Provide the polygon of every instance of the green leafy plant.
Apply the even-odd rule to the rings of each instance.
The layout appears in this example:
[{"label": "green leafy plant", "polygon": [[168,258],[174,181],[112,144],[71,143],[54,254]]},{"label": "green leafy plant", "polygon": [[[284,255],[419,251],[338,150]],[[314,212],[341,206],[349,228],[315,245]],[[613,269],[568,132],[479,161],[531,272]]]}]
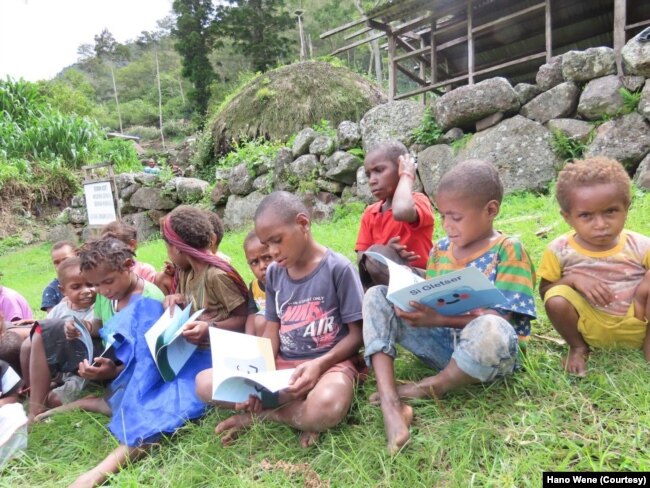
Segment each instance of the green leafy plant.
[{"label": "green leafy plant", "polygon": [[636,110],[640,101],[641,97],[641,91],[632,92],[624,87],[619,88],[619,93],[623,100],[624,106],[621,112],[621,115],[631,113]]},{"label": "green leafy plant", "polygon": [[455,156],[461,149],[462,149],[467,146],[467,145],[473,136],[473,134],[471,133],[467,133],[458,139],[452,142],[450,145]]},{"label": "green leafy plant", "polygon": [[551,143],[556,154],[566,162],[582,158],[587,146],[594,136],[594,132],[592,131],[587,142],[583,142],[575,138],[570,137],[560,130],[553,130]]},{"label": "green leafy plant", "polygon": [[98,158],[101,162],[105,161],[113,163],[116,173],[135,172],[142,170],[142,165],[139,160],[134,146],[131,141],[116,139],[106,139],[101,144],[98,151]]},{"label": "green leafy plant", "polygon": [[425,111],[421,123],[411,131],[410,138],[412,143],[420,144],[429,146],[437,144],[443,133],[434,116],[431,108],[429,106]]},{"label": "green leafy plant", "polygon": [[326,136],[331,137],[336,137],[336,130],[331,124],[330,120],[321,119],[318,123],[314,124],[311,128],[315,130],[317,134]]},{"label": "green leafy plant", "polygon": [[365,151],[360,147],[356,147],[347,150],[348,153],[353,155],[357,157],[363,161],[365,158]]},{"label": "green leafy plant", "polygon": [[245,163],[250,174],[253,176],[257,176],[257,170],[261,165],[268,164],[274,159],[282,143],[269,141],[263,138],[258,138],[249,140],[233,141],[231,151],[217,161],[216,168],[231,168],[243,163]]}]

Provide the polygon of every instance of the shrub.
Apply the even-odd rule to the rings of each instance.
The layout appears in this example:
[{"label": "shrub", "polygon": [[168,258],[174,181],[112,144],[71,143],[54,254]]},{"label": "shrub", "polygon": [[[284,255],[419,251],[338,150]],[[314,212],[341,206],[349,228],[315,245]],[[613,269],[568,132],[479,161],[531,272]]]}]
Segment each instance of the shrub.
[{"label": "shrub", "polygon": [[443,134],[442,130],[435,119],[432,110],[429,106],[425,111],[421,122],[417,127],[412,130],[410,135],[411,143],[415,143],[430,146],[436,144]]},{"label": "shrub", "polygon": [[624,105],[622,110],[622,114],[627,114],[631,113],[636,110],[640,101],[642,95],[641,91],[632,92],[624,87],[619,88],[619,93],[623,99]]},{"label": "shrub", "polygon": [[233,141],[231,151],[217,161],[216,168],[230,168],[245,162],[251,175],[256,175],[258,167],[273,160],[282,145],[281,143],[268,141],[262,137],[257,139],[238,141]]},{"label": "shrub", "polygon": [[558,156],[562,158],[564,162],[582,158],[588,144],[593,138],[594,134],[593,130],[590,134],[588,141],[585,143],[577,139],[568,136],[560,130],[553,130],[551,143],[554,150]]},{"label": "shrub", "polygon": [[117,173],[130,172],[142,171],[142,165],[139,160],[136,150],[132,141],[117,139],[105,139],[101,144],[98,151],[98,157],[101,162],[112,162]]}]

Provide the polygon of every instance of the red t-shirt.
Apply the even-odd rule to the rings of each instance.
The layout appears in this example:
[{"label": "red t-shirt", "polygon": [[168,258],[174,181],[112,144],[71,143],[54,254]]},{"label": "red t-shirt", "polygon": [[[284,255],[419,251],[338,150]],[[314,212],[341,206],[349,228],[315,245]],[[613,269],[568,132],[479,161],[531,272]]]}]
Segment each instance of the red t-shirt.
[{"label": "red t-shirt", "polygon": [[406,246],[408,250],[414,252],[420,256],[418,260],[410,263],[411,266],[425,269],[429,253],[432,247],[432,239],[434,223],[434,217],[429,199],[423,194],[414,192],[413,197],[418,219],[416,223],[399,222],[394,220],[392,208],[385,212],[381,212],[383,201],[377,202],[366,208],[362,217],[359,233],[355,247],[355,251],[363,251],[375,244],[385,245],[389,239],[395,236],[400,236],[402,244]]}]

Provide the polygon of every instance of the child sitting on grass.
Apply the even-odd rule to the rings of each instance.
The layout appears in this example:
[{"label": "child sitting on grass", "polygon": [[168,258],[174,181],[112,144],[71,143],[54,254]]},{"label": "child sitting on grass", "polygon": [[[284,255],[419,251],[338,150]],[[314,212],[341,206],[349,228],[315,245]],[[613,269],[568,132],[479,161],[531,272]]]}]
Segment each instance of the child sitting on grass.
[{"label": "child sitting on grass", "polygon": [[[236,409],[248,412],[233,416],[217,425],[215,432],[222,435],[222,442],[225,446],[233,441],[241,430],[247,427],[257,419],[275,421],[289,425],[301,431],[300,443],[304,448],[314,443],[321,432],[339,424],[347,414],[353,398],[355,381],[360,377],[357,360],[361,341],[361,316],[362,288],[356,271],[346,258],[319,244],[313,238],[308,210],[297,196],[284,192],[276,192],[264,198],[257,209],[255,217],[255,232],[261,244],[267,245],[274,261],[266,271],[266,322],[264,336],[271,339],[276,357],[277,369],[296,368],[288,388],[263,405],[259,398],[251,396],[248,401],[235,405]],[[212,370],[206,370],[197,375],[197,392],[204,401],[212,402]]]},{"label": "child sitting on grass", "polygon": [[250,283],[249,288],[248,316],[246,323],[246,333],[252,335],[263,336],[265,326],[266,322],[265,318],[266,296],[265,289],[267,267],[274,261],[269,252],[268,246],[261,243],[254,230],[251,230],[245,238],[243,245],[246,259],[255,277]]},{"label": "child sitting on grass", "polygon": [[[91,323],[94,317],[93,310],[95,299],[95,289],[82,277],[79,257],[69,257],[57,267],[58,282],[64,296],[68,300],[63,300],[50,310],[45,320],[38,321],[31,331],[31,349],[28,363],[31,383],[28,422],[33,422],[35,417],[47,409],[57,407],[75,400],[86,382],[77,373],[79,364],[87,354],[82,342],[77,340],[67,341],[65,330],[66,323],[76,318],[83,323]],[[61,373],[62,384],[48,392],[51,378]],[[94,356],[101,354],[101,341],[96,340]]]},{"label": "child sitting on grass", "polygon": [[[62,300],[63,296],[58,278],[55,278],[44,290],[42,295],[41,308],[42,311],[48,312]],[[58,241],[52,246],[51,253],[51,261],[56,271],[60,264],[68,258],[75,256],[75,252],[76,246],[68,241]]]},{"label": "child sitting on grass", "polygon": [[[530,334],[530,321],[535,318],[535,307],[532,294],[535,281],[533,267],[521,243],[494,230],[493,223],[499,212],[503,194],[503,187],[495,168],[485,161],[469,160],[457,165],[442,177],[438,186],[435,199],[446,237],[437,242],[431,251],[427,268],[427,277],[435,277],[470,266],[478,268],[504,294],[508,301],[496,308],[475,310],[463,315],[445,316],[422,304],[410,302],[413,312],[407,312],[393,306],[386,297],[387,286],[371,287],[365,295],[363,307],[363,331],[366,361],[374,368],[378,392],[371,396],[370,402],[381,405],[389,450],[392,454],[399,451],[409,439],[409,427],[413,416],[412,408],[401,401],[405,398],[441,397],[449,391],[473,383],[489,382],[514,372],[518,363],[518,336],[524,338]],[[437,369],[439,373],[416,382],[396,386],[393,363],[397,354],[396,343],[410,351],[428,366]]]},{"label": "child sitting on grass", "polygon": [[394,253],[385,247],[391,247],[399,251],[409,265],[418,268],[424,268],[432,245],[434,218],[429,199],[422,193],[413,192],[417,165],[403,144],[395,140],[389,140],[378,144],[369,151],[365,159],[364,166],[371,192],[379,201],[369,206],[363,213],[355,249],[358,253],[362,280],[367,287],[377,284],[387,284],[376,271],[377,262],[361,253],[373,246],[372,251],[379,252],[395,259]]},{"label": "child sitting on grass", "polygon": [[544,252],[539,270],[541,278],[540,293],[544,301],[547,314],[553,326],[569,345],[569,353],[563,365],[569,373],[582,376],[586,374],[586,361],[591,347],[626,347],[644,350],[645,359],[650,361],[650,336],[648,329],[650,310],[650,238],[624,228],[631,200],[629,176],[621,164],[614,160],[602,157],[595,157],[565,165],[558,177],[556,194],[561,214],[572,230],[551,242]]}]

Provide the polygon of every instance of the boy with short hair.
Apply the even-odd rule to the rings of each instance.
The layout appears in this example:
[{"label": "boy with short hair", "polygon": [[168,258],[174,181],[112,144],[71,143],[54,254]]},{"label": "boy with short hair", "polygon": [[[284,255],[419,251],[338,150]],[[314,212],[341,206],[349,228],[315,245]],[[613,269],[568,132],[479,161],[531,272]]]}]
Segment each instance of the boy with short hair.
[{"label": "boy with short hair", "polygon": [[255,277],[251,282],[249,287],[248,315],[246,325],[246,333],[252,335],[261,336],[263,335],[266,322],[265,318],[266,298],[265,286],[266,280],[266,271],[269,265],[273,262],[273,258],[270,254],[268,246],[261,243],[254,230],[253,230],[245,237],[243,245],[246,259]]},{"label": "boy with short hair", "polygon": [[[276,355],[277,369],[296,368],[290,380],[290,386],[269,402],[262,403],[259,398],[251,396],[247,402],[236,405],[236,409],[249,412],[233,416],[217,425],[216,434],[223,434],[223,444],[231,443],[241,430],[249,426],[255,419],[270,420],[287,424],[301,431],[300,442],[303,448],[313,444],[321,432],[339,424],[348,412],[353,398],[354,385],[360,374],[356,361],[361,343],[362,289],[357,273],[349,260],[316,242],[311,234],[309,213],[302,201],[296,196],[286,192],[276,192],[266,196],[257,209],[255,217],[255,232],[263,245],[268,245],[269,251],[275,262],[268,267],[266,277],[266,323],[264,336],[271,339]],[[212,370],[206,370],[197,375],[197,393],[206,402],[212,402]]]},{"label": "boy with short hair", "polygon": [[[62,293],[68,299],[62,301],[49,312],[46,320],[40,321],[33,327],[31,335],[32,343],[29,361],[29,375],[31,390],[29,408],[29,416],[30,422],[46,409],[57,407],[75,400],[85,384],[84,380],[76,374],[79,364],[86,356],[86,350],[80,341],[71,341],[66,338],[65,323],[76,318],[84,323],[91,323],[94,318],[93,308],[96,294],[94,288],[83,278],[80,268],[80,259],[76,256],[67,259],[58,266],[57,273]],[[62,384],[49,392],[50,377],[62,372]],[[97,339],[96,349],[101,351],[101,342]]]},{"label": "boy with short hair", "polygon": [[[54,307],[63,299],[63,295],[61,292],[58,278],[55,278],[44,290],[42,295],[41,310],[47,312],[48,312]],[[57,268],[64,260],[75,256],[75,252],[76,246],[72,243],[68,241],[58,241],[52,246],[51,253],[51,260],[56,272]]]},{"label": "boy with short hair", "polygon": [[[525,339],[530,333],[530,321],[535,318],[535,306],[532,294],[535,280],[533,266],[521,243],[494,230],[493,221],[498,215],[503,194],[503,188],[496,169],[489,163],[477,160],[468,160],[457,165],[440,179],[436,195],[436,205],[440,213],[443,228],[447,236],[436,243],[431,251],[427,268],[427,277],[433,277],[471,266],[481,270],[507,298],[507,303],[488,309],[479,309],[463,315],[445,316],[431,308],[416,302],[409,302],[415,311],[407,312],[393,306],[386,298],[387,286],[370,287],[364,298],[363,315],[363,329],[366,361],[374,368],[378,391],[369,400],[381,405],[390,453],[396,453],[407,442],[413,413],[411,407],[401,402],[402,398],[441,397],[450,390],[473,383],[487,382],[514,372],[518,364],[518,336]],[[400,344],[431,367],[441,370],[436,375],[396,387],[393,363],[397,353],[395,344]]]},{"label": "boy with short hair", "polygon": [[384,284],[372,265],[365,266],[365,262],[370,260],[361,253],[374,246],[372,250],[386,255],[394,259],[390,250],[384,251],[389,246],[402,252],[410,266],[417,268],[425,268],[428,254],[432,246],[434,219],[430,201],[424,194],[412,191],[416,176],[417,165],[403,144],[395,140],[388,140],[378,144],[369,151],[365,159],[364,166],[371,192],[379,201],[371,205],[364,211],[355,248],[358,253],[362,278],[366,286],[373,284]]},{"label": "boy with short hair", "polygon": [[566,165],[558,176],[556,194],[561,210],[561,214],[572,230],[551,242],[544,252],[539,269],[541,278],[540,291],[549,318],[553,326],[569,345],[569,353],[563,365],[570,374],[586,375],[586,361],[591,347],[626,347],[643,349],[646,360],[650,361],[650,336],[648,329],[650,310],[650,238],[624,228],[631,200],[629,175],[618,161],[602,157],[594,157]]}]

